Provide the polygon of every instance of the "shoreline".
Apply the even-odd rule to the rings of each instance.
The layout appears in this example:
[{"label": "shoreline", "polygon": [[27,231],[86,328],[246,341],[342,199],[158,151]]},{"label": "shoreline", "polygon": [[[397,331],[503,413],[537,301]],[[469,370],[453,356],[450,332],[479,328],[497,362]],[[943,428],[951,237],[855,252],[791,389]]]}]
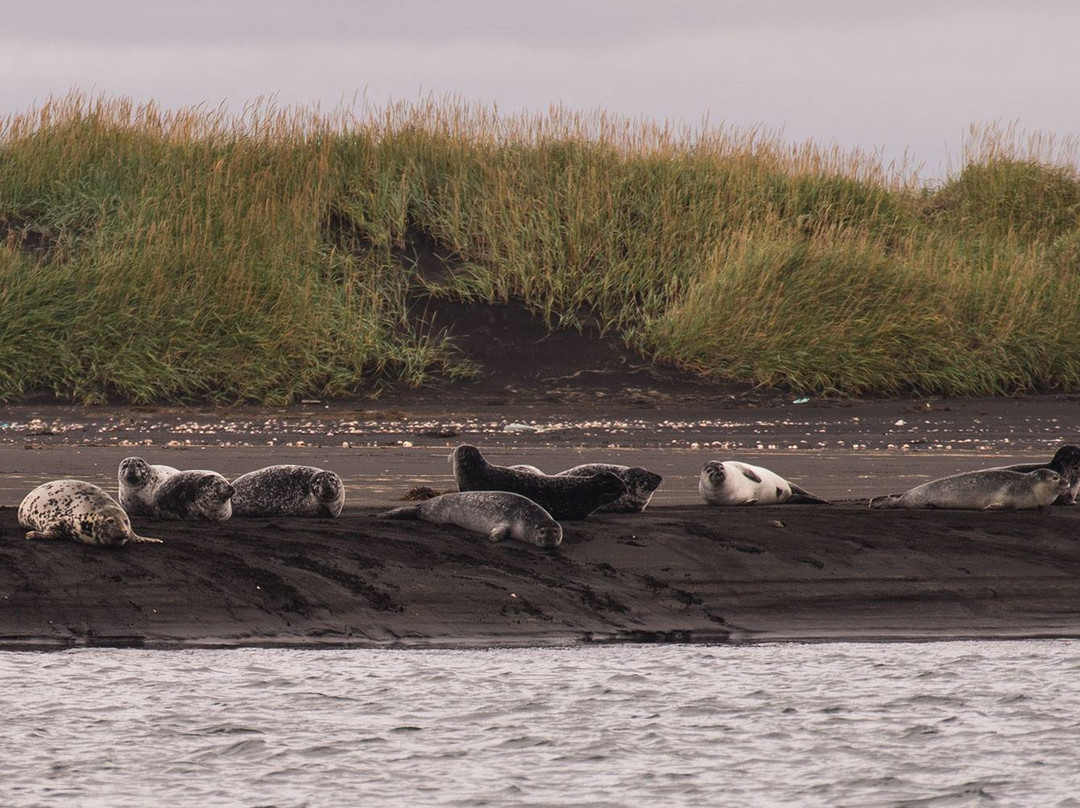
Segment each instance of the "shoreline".
[{"label": "shoreline", "polygon": [[459,529],[374,518],[381,508],[348,508],[339,520],[235,519],[216,524],[138,520],[139,532],[165,539],[164,546],[131,545],[112,552],[73,543],[26,542],[11,507],[0,511],[0,649],[31,650],[96,647],[496,648],[633,642],[729,643],[1051,638],[1080,637],[1080,508],[1049,508],[1038,512],[872,511],[861,501],[831,505],[712,508],[703,505],[661,506],[636,515],[604,515],[565,524],[566,540],[554,552],[512,542],[493,544]]}]

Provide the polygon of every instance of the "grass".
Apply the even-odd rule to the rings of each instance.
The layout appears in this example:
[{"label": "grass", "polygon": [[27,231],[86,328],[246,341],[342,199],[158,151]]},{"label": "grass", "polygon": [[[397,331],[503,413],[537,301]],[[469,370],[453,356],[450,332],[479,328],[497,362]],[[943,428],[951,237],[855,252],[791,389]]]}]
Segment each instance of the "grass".
[{"label": "grass", "polygon": [[[469,362],[407,315],[410,291],[493,302],[519,298],[551,324],[574,325],[587,315],[644,354],[714,377],[836,394],[1004,394],[1080,387],[1080,363],[1070,339],[1080,326],[1080,190],[1073,143],[996,127],[974,130],[961,167],[936,187],[928,187],[906,166],[884,166],[871,155],[785,141],[762,129],[683,131],[603,114],[560,110],[512,118],[452,101],[328,113],[255,103],[239,116],[204,108],[169,111],[120,99],[71,94],[0,122],[0,401],[43,390],[71,400],[184,400],[286,402],[304,396],[333,397],[372,393],[387,384],[423,385],[435,377],[468,374]],[[456,256],[454,273],[435,281],[404,269],[397,256],[417,231]]]}]

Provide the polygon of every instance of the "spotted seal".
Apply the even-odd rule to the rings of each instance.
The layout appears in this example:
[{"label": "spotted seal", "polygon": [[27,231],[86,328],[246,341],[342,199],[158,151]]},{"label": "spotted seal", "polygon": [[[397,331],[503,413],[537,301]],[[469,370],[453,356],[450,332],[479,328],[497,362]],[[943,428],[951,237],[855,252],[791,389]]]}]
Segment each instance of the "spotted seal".
[{"label": "spotted seal", "polygon": [[869,503],[871,508],[940,508],[963,509],[1031,509],[1049,505],[1069,489],[1068,482],[1059,474],[1049,469],[1039,469],[1028,473],[1005,470],[986,470],[963,473],[927,482],[904,493],[874,497]]},{"label": "spotted seal", "polygon": [[[622,465],[602,463],[589,463],[576,466],[557,473],[555,476],[585,477],[604,472],[615,474],[626,486],[628,492],[615,501],[597,509],[597,512],[636,513],[644,511],[656,490],[663,481],[663,476],[639,467],[630,467]],[[542,471],[534,466],[521,464],[509,467],[510,469],[543,475]]]},{"label": "spotted seal", "polygon": [[119,503],[129,515],[153,516],[152,502],[154,492],[161,483],[171,475],[178,473],[178,469],[163,465],[152,465],[139,457],[128,457],[121,461],[118,468],[118,495]]},{"label": "spotted seal", "polygon": [[500,491],[471,491],[440,495],[415,505],[400,507],[381,514],[379,518],[419,519],[441,525],[450,524],[486,535],[491,542],[512,539],[547,548],[556,547],[562,541],[562,527],[544,508],[522,495]]},{"label": "spotted seal", "polygon": [[233,486],[221,474],[206,470],[185,470],[169,476],[155,490],[152,501],[152,510],[154,518],[172,520],[198,520],[223,521],[230,518],[232,511],[231,498],[234,492]]},{"label": "spotted seal", "polygon": [[460,491],[505,491],[523,495],[541,506],[556,520],[583,519],[602,506],[614,502],[627,492],[626,486],[616,475],[606,472],[586,477],[564,477],[541,475],[489,464],[476,447],[467,444],[456,447],[451,454],[455,477]]},{"label": "spotted seal", "polygon": [[765,504],[827,504],[829,502],[811,494],[797,485],[788,481],[770,470],[737,461],[708,461],[703,465],[699,478],[699,491],[706,504],[723,506]]},{"label": "spotted seal", "polygon": [[267,517],[286,516],[309,517],[337,517],[341,513],[345,499],[344,485],[336,473],[309,466],[295,465],[274,465],[244,474],[233,480],[232,517]]},{"label": "spotted seal", "polygon": [[1072,445],[1065,445],[1058,448],[1052,459],[1046,463],[1039,463],[1019,464],[1002,467],[993,470],[1008,470],[1023,473],[1029,473],[1041,468],[1047,468],[1061,475],[1069,485],[1069,490],[1063,494],[1055,501],[1054,505],[1077,505],[1077,497],[1080,492],[1080,446]]},{"label": "spotted seal", "polygon": [[117,501],[97,485],[77,480],[65,479],[45,483],[32,490],[21,502],[17,514],[19,524],[28,530],[26,538],[32,540],[71,540],[94,545],[118,547],[128,543],[163,543],[158,539],[139,536],[134,533],[127,514]]}]

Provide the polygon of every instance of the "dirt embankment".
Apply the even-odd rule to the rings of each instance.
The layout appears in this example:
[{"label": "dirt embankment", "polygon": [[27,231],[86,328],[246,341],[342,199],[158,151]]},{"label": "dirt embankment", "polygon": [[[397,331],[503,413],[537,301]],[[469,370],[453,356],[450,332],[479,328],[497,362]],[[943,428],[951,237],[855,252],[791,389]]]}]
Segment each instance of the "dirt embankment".
[{"label": "dirt embankment", "polygon": [[166,540],[163,546],[129,546],[114,552],[76,544],[27,542],[11,508],[0,509],[0,644],[11,647],[99,644],[153,646],[279,644],[382,645],[501,645],[595,641],[727,641],[1040,636],[1080,636],[1080,508],[1054,508],[1039,512],[872,511],[860,502],[826,506],[718,509],[701,506],[656,507],[640,515],[608,515],[566,525],[566,541],[552,552],[510,542],[495,545],[458,529],[374,519],[377,508],[348,508],[340,520],[233,520],[219,525],[139,521],[139,532]]}]

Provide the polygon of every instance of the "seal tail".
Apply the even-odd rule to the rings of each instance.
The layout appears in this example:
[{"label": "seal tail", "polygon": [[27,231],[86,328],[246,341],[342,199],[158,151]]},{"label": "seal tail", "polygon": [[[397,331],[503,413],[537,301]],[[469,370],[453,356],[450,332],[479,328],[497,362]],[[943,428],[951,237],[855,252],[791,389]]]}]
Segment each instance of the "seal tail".
[{"label": "seal tail", "polygon": [[787,502],[789,504],[831,504],[830,502],[814,495],[792,483],[789,483],[792,493]]},{"label": "seal tail", "polygon": [[128,542],[133,543],[160,544],[165,543],[161,540],[156,538],[145,537],[133,534],[128,538]]},{"label": "seal tail", "polygon": [[379,514],[378,513],[377,518],[394,519],[400,519],[404,520],[411,519],[419,519],[419,505],[401,506]]}]

